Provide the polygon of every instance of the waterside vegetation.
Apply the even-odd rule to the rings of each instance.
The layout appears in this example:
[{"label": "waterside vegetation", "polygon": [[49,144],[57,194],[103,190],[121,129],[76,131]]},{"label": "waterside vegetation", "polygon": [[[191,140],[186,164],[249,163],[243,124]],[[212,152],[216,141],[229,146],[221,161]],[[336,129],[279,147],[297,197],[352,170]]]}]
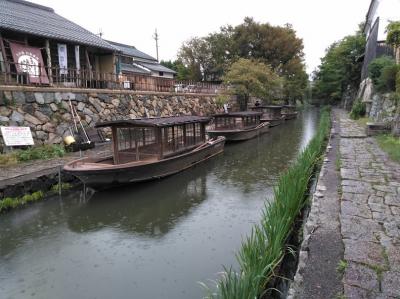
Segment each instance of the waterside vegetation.
[{"label": "waterside vegetation", "polygon": [[26,162],[36,160],[45,160],[54,158],[63,157],[66,152],[63,146],[56,144],[51,145],[44,145],[40,146],[30,147],[26,149],[21,149],[13,151],[9,153],[4,154],[0,154],[0,166],[7,166],[17,164],[22,162]]},{"label": "waterside vegetation", "polygon": [[258,298],[266,293],[269,283],[275,276],[275,271],[287,252],[293,251],[287,245],[287,239],[292,231],[293,225],[307,201],[307,197],[310,181],[322,159],[330,127],[330,110],[324,109],[321,118],[317,134],[299,156],[294,164],[280,178],[277,186],[274,191],[274,198],[266,203],[263,213],[261,223],[255,226],[250,235],[242,243],[241,248],[237,254],[237,258],[240,270],[236,271],[231,268],[224,268],[224,275],[216,282],[217,286],[216,291],[202,283],[207,292],[206,298],[245,299],[251,299]]}]

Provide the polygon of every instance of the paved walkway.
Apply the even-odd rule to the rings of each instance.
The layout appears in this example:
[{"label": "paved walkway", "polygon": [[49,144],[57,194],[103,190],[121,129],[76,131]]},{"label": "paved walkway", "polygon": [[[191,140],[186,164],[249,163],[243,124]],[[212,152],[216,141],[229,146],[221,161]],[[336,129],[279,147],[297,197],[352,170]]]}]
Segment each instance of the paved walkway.
[{"label": "paved walkway", "polygon": [[343,276],[344,294],[345,298],[400,298],[400,165],[389,160],[387,156],[379,147],[373,138],[366,138],[364,129],[355,122],[349,119],[346,113],[340,110],[333,111],[340,120],[340,147],[341,165],[340,169],[341,181],[341,208],[340,217],[341,231],[344,248],[344,260],[348,263]]}]

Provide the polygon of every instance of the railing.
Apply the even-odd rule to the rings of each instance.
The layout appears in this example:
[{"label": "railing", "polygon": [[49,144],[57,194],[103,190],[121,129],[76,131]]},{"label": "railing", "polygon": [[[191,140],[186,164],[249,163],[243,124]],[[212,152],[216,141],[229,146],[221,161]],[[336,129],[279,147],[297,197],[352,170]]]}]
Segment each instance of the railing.
[{"label": "railing", "polygon": [[38,86],[64,87],[75,88],[112,89],[143,91],[171,92],[178,93],[210,93],[214,94],[222,92],[226,89],[223,85],[214,83],[183,81],[178,82],[173,78],[155,77],[146,75],[142,75],[107,73],[84,69],[62,69],[58,67],[45,67],[38,65],[20,64],[12,62],[6,62],[0,61],[0,85],[15,85]]}]

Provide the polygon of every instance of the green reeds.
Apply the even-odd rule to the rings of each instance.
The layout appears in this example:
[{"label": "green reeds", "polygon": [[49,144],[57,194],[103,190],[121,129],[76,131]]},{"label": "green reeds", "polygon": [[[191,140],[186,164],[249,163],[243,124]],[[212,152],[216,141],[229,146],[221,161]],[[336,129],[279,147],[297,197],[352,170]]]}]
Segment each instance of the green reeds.
[{"label": "green reeds", "polygon": [[323,109],[317,134],[299,156],[294,164],[280,178],[277,186],[274,190],[274,199],[268,202],[265,206],[261,223],[253,227],[251,234],[242,242],[242,246],[236,256],[238,261],[240,270],[238,272],[231,269],[224,269],[223,277],[218,282],[215,292],[202,282],[207,292],[206,298],[243,299],[255,299],[263,295],[267,290],[268,284],[275,275],[274,271],[282,260],[287,250],[286,243],[296,219],[299,215],[306,201],[310,180],[321,160],[330,128],[330,114],[328,109]]},{"label": "green reeds", "polygon": [[43,191],[37,191],[30,194],[27,194],[21,197],[15,198],[8,197],[1,200],[0,201],[0,212],[1,212],[13,209],[24,205],[28,203],[33,202],[40,200],[44,198],[44,194]]}]

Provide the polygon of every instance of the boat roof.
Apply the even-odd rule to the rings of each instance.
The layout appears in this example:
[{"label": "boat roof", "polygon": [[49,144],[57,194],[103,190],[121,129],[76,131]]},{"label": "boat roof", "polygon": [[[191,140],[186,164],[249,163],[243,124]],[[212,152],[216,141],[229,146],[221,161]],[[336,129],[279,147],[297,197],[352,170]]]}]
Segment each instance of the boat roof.
[{"label": "boat roof", "polygon": [[255,110],[258,109],[282,109],[283,106],[275,105],[266,105],[262,106],[254,106],[251,108]]},{"label": "boat roof", "polygon": [[260,115],[260,117],[263,113],[262,112],[252,111],[240,111],[238,112],[234,112],[218,114],[215,114],[214,117],[236,117],[251,116],[255,116]]},{"label": "boat roof", "polygon": [[210,117],[198,116],[169,116],[167,117],[143,118],[130,119],[124,120],[107,121],[105,122],[97,123],[95,127],[99,128],[102,127],[114,127],[112,126],[119,127],[165,127],[169,126],[185,124],[190,123],[206,123],[210,121]]},{"label": "boat roof", "polygon": [[294,105],[283,105],[283,107],[290,108],[296,108],[296,106]]}]

